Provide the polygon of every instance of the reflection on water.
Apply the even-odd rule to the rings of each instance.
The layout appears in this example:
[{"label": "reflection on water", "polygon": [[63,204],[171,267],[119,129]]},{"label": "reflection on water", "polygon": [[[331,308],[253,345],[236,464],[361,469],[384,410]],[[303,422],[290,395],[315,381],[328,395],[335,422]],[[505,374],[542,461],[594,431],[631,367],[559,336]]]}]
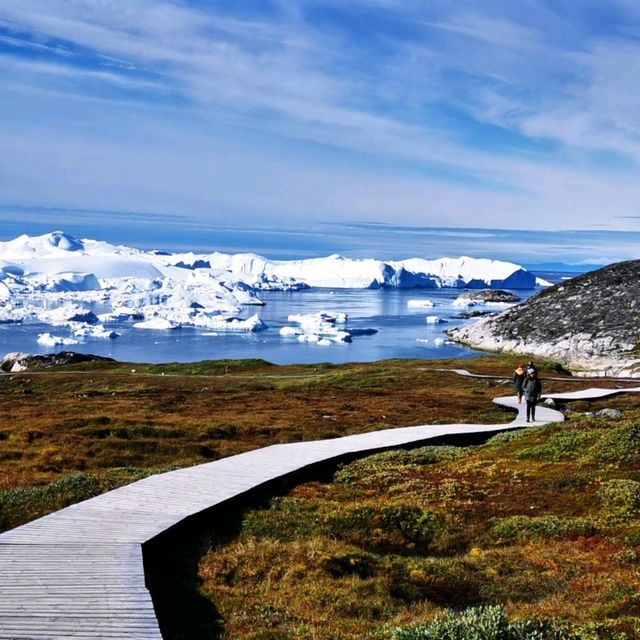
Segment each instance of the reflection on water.
[{"label": "reflection on water", "polygon": [[[457,345],[434,345],[434,338],[446,338],[444,331],[465,321],[453,318],[463,310],[450,304],[461,292],[456,290],[341,290],[313,289],[297,292],[266,292],[260,295],[267,304],[263,307],[246,307],[242,316],[249,316],[257,311],[269,326],[268,330],[257,333],[205,335],[210,332],[187,328],[170,331],[136,330],[130,324],[106,324],[107,329],[116,329],[122,335],[115,340],[89,339],[76,345],[53,349],[36,344],[37,335],[45,331],[62,336],[70,335],[66,328],[40,325],[0,325],[0,354],[15,351],[42,353],[66,349],[112,357],[120,361],[145,362],[193,361],[204,359],[241,358],[260,358],[278,364],[329,362],[371,361],[390,358],[435,358],[468,357],[477,353]],[[349,314],[349,327],[378,329],[375,335],[354,337],[353,342],[325,346],[297,342],[297,338],[282,338],[278,330],[287,324],[289,314],[315,313],[320,311],[340,311]],[[437,305],[432,309],[416,309],[407,307],[407,300],[429,298]],[[446,324],[428,325],[424,319],[429,315],[436,315],[446,320]],[[528,297],[533,291],[517,291],[520,297]]]}]

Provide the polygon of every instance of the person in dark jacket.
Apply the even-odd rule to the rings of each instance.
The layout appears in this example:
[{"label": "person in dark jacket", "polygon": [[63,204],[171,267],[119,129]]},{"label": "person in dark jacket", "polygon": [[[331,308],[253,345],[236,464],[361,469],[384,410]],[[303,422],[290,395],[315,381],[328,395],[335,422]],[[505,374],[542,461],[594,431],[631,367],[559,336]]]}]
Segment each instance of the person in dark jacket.
[{"label": "person in dark jacket", "polygon": [[522,364],[518,364],[514,372],[513,381],[514,388],[516,392],[518,399],[518,403],[521,404],[523,395],[523,384],[526,377],[525,369]]},{"label": "person in dark jacket", "polygon": [[542,386],[535,370],[529,370],[524,381],[523,386],[524,395],[527,407],[527,414],[526,422],[535,422],[535,410],[536,404],[540,398],[542,391]]}]

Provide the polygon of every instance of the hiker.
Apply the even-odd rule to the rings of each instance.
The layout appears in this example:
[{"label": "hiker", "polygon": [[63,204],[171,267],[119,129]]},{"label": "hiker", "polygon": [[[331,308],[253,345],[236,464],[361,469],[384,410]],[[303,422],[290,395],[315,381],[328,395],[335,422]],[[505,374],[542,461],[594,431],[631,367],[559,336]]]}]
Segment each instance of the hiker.
[{"label": "hiker", "polygon": [[523,389],[527,407],[526,422],[535,422],[535,409],[537,401],[539,400],[542,392],[542,386],[535,369],[528,369],[523,385]]},{"label": "hiker", "polygon": [[525,373],[527,374],[531,371],[533,371],[537,377],[538,371],[536,366],[533,361],[530,360],[527,364],[525,368]]},{"label": "hiker", "polygon": [[522,364],[518,364],[514,371],[513,382],[514,387],[518,399],[518,403],[521,404],[523,395],[523,384],[526,377],[525,370]]}]

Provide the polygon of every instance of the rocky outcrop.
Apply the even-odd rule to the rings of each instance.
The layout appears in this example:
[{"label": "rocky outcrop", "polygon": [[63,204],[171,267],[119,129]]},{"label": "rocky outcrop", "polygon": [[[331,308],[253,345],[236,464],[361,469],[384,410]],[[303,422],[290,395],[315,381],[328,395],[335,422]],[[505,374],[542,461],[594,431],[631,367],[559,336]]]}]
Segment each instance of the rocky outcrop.
[{"label": "rocky outcrop", "polygon": [[99,361],[114,362],[112,358],[66,351],[63,351],[56,354],[38,355],[32,355],[20,352],[8,353],[0,360],[0,370],[6,372],[19,372],[29,370],[52,367],[56,366]]},{"label": "rocky outcrop", "polygon": [[453,329],[447,332],[452,340],[483,350],[540,357],[558,362],[576,375],[589,376],[619,376],[640,377],[640,259],[615,264],[582,275],[540,292],[523,303],[499,314],[484,318],[470,325]]},{"label": "rocky outcrop", "polygon": [[484,303],[515,303],[520,301],[520,299],[517,295],[501,289],[484,289],[477,291],[470,291],[458,296],[457,301],[464,301]]}]

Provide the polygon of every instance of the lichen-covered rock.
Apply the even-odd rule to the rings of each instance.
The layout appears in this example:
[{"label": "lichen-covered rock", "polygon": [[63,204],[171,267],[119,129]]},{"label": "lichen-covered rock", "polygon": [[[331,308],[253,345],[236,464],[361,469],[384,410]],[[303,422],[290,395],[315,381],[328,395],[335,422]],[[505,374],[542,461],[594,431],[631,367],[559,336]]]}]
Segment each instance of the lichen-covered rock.
[{"label": "lichen-covered rock", "polygon": [[483,350],[540,357],[561,363],[576,375],[591,376],[619,376],[640,377],[640,259],[614,264],[582,275],[540,292],[523,303],[499,314],[482,319],[474,324],[447,331],[452,340]]}]

